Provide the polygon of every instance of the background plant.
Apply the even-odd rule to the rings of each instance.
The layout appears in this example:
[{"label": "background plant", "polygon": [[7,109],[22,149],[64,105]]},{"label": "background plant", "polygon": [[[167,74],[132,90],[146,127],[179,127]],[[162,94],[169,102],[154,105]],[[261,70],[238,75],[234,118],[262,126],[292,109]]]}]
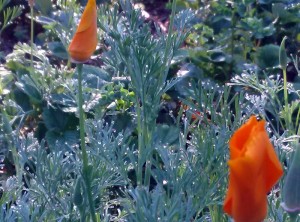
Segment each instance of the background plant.
[{"label": "background plant", "polygon": [[[286,171],[289,167],[293,153],[292,143],[299,139],[299,83],[298,59],[295,52],[298,30],[297,5],[291,6],[292,2],[250,1],[231,4],[225,1],[184,3],[184,7],[200,7],[199,12],[189,9],[182,11],[180,1],[173,5],[169,32],[165,34],[142,17],[141,11],[137,10],[127,1],[121,1],[113,6],[107,3],[99,6],[100,48],[89,62],[83,66],[83,86],[84,108],[87,117],[86,126],[86,141],[89,163],[94,167],[91,176],[97,220],[105,221],[229,221],[222,209],[227,180],[228,141],[234,131],[253,113],[268,121],[267,129]],[[34,19],[44,27],[43,33],[35,37],[33,68],[30,67],[30,45],[17,43],[13,51],[5,57],[6,62],[1,66],[0,143],[6,172],[2,182],[4,191],[0,200],[1,221],[89,221],[86,198],[83,194],[84,184],[82,180],[78,129],[77,96],[77,74],[68,63],[66,49],[80,13],[79,5],[74,1],[58,1],[55,6],[48,4],[37,6]],[[288,79],[288,110],[283,107],[283,83],[279,67],[279,45],[284,35],[288,35],[286,46],[289,63],[287,72],[296,74],[293,79]],[[280,206],[283,178],[269,196],[269,219],[275,221],[288,221],[288,217]],[[280,17],[276,16],[272,5],[282,9]]]}]

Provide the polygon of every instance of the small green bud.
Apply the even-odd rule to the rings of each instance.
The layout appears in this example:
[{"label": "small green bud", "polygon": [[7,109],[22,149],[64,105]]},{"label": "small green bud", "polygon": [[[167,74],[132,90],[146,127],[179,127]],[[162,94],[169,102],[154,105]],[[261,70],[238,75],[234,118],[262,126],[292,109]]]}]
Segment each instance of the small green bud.
[{"label": "small green bud", "polygon": [[76,206],[81,206],[83,202],[83,197],[81,191],[81,178],[80,175],[77,179],[74,192],[73,197],[73,201]]},{"label": "small green bud", "polygon": [[282,70],[286,69],[287,62],[287,58],[285,46],[285,42],[287,38],[286,36],[285,36],[282,41],[280,46],[279,53],[279,63]]},{"label": "small green bud", "polygon": [[284,203],[282,203],[282,206],[287,213],[294,215],[300,213],[300,145],[296,145],[296,149],[293,158],[293,160],[290,166],[289,170],[285,179],[285,183],[283,189],[283,197]]}]

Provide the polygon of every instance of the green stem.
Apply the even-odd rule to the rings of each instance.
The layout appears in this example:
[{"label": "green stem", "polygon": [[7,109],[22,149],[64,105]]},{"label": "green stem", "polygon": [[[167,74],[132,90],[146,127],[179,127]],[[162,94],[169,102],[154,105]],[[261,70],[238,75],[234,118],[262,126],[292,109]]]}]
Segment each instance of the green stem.
[{"label": "green stem", "polygon": [[31,68],[33,68],[33,42],[34,30],[33,15],[33,4],[30,4],[30,8],[31,22],[31,32],[30,36],[31,44],[31,51],[30,58],[31,64]]},{"label": "green stem", "polygon": [[284,83],[283,81],[284,87],[284,96],[285,108],[284,108],[286,116],[287,125],[289,125],[290,124],[288,112],[288,99],[287,84],[287,77],[286,68],[283,69],[283,73]]},{"label": "green stem", "polygon": [[[142,118],[143,112],[141,105],[140,107],[140,95],[144,93],[139,91],[144,89],[140,89],[134,81],[132,81],[133,86],[136,90],[134,91],[135,93],[136,104],[135,105],[137,116],[138,146],[138,158],[137,162],[136,177],[137,186],[142,186],[143,184],[143,171],[144,159],[143,161],[145,142],[143,138],[144,131],[144,123],[145,119]],[[134,71],[133,71],[129,61],[126,57],[126,62],[130,76],[134,76]],[[143,106],[144,101],[142,101],[141,101]],[[141,100],[143,100],[143,98],[141,98]],[[121,42],[118,43],[121,44]]]},{"label": "green stem", "polygon": [[[141,100],[142,102],[142,135],[143,145],[144,149],[149,149],[149,141],[150,143],[149,136],[149,132],[148,119],[146,109],[146,96],[144,84],[143,82],[142,91],[142,96]],[[147,157],[146,159],[145,166],[145,171],[144,182],[143,184],[144,186],[149,188],[150,184],[150,178],[151,172],[150,174],[151,165],[151,161],[150,162]],[[152,157],[152,155],[151,153],[149,159],[151,160]],[[146,152],[147,155],[150,153]]]},{"label": "green stem", "polygon": [[[149,147],[151,140],[149,138],[149,132],[147,124],[147,120],[145,110],[143,113],[143,125],[142,129],[143,135],[143,140],[145,149],[149,149],[151,147]],[[149,157],[150,158],[146,158],[145,167],[144,185],[144,186],[149,188],[150,184],[151,168],[152,160],[151,162],[152,156],[152,152]],[[147,155],[149,154],[147,151]],[[145,109],[145,107],[142,108]]]},{"label": "green stem", "polygon": [[138,154],[137,179],[137,185],[140,186],[142,185],[143,179],[142,173],[143,169],[143,162],[142,160],[144,148],[143,150],[143,144],[142,131],[142,127],[141,108],[139,104],[139,98],[137,94],[136,95],[136,101],[137,117],[137,121],[138,139]]},{"label": "green stem", "polygon": [[171,13],[170,17],[170,21],[168,29],[167,39],[165,51],[164,53],[163,64],[161,68],[162,69],[167,68],[167,69],[165,72],[161,72],[163,73],[163,76],[158,79],[158,87],[163,85],[166,78],[169,70],[168,69],[169,68],[171,60],[169,59],[170,57],[170,51],[172,46],[171,41],[172,43],[172,35],[174,23],[176,9],[176,5],[177,1],[175,0],[173,0],[172,5]]},{"label": "green stem", "polygon": [[176,7],[176,0],[173,0],[172,5],[171,13],[170,17],[170,21],[168,29],[168,33],[166,46],[164,54],[164,59],[163,63],[166,67],[167,66],[167,62],[169,58],[169,52],[171,47],[172,35],[174,22]]},{"label": "green stem", "polygon": [[[233,73],[234,61],[233,57],[234,51],[234,37],[235,33],[234,33],[236,25],[235,12],[235,4],[233,0],[233,6],[232,4],[233,10],[232,8],[231,22],[232,20],[231,27],[231,41],[230,50],[231,56],[230,69],[230,73],[229,75],[231,75]],[[229,76],[228,78],[228,73],[226,71],[225,73],[226,77],[226,81],[229,78],[231,77]]]},{"label": "green stem", "polygon": [[88,159],[85,143],[85,139],[84,118],[83,102],[82,83],[82,70],[83,64],[79,63],[81,64],[77,64],[78,76],[78,99],[79,113],[80,133],[80,138],[82,155],[83,167],[83,178],[85,182],[87,194],[92,220],[93,222],[97,222],[92,194],[91,183],[91,177],[88,175],[92,172],[89,172]]}]

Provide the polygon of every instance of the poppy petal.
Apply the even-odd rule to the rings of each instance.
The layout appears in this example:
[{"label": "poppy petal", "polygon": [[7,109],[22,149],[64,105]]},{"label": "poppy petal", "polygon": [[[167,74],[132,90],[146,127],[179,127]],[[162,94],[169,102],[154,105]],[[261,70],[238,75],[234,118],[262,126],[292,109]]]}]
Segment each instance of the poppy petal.
[{"label": "poppy petal", "polygon": [[68,50],[71,57],[73,61],[78,62],[84,62],[88,60],[94,52],[96,49],[98,41],[97,36],[97,17],[96,4],[95,0],[88,0],[87,6],[86,7],[82,15],[79,25],[75,34],[69,46]]},{"label": "poppy petal", "polygon": [[229,188],[224,203],[224,211],[230,215],[237,222],[260,222],[265,218],[267,211],[267,194],[282,175],[283,171],[267,133],[265,127],[265,120],[257,121],[253,115],[250,119],[235,132],[229,142],[231,159],[228,162],[230,172],[229,173]]},{"label": "poppy petal", "polygon": [[92,24],[92,23],[97,17],[96,3],[95,0],[89,0],[81,17],[81,19],[77,29],[77,32],[82,32],[89,28]]}]

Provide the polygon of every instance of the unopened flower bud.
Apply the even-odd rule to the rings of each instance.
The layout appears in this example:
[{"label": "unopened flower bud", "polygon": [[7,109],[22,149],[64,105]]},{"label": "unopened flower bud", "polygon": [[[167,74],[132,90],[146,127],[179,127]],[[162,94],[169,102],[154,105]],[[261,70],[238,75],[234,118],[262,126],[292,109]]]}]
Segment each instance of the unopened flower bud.
[{"label": "unopened flower bud", "polygon": [[289,214],[294,215],[300,213],[300,145],[298,144],[297,143],[296,148],[291,165],[290,164],[289,170],[285,179],[285,183],[283,189],[283,198],[284,202],[281,204],[285,211],[287,211]]}]

